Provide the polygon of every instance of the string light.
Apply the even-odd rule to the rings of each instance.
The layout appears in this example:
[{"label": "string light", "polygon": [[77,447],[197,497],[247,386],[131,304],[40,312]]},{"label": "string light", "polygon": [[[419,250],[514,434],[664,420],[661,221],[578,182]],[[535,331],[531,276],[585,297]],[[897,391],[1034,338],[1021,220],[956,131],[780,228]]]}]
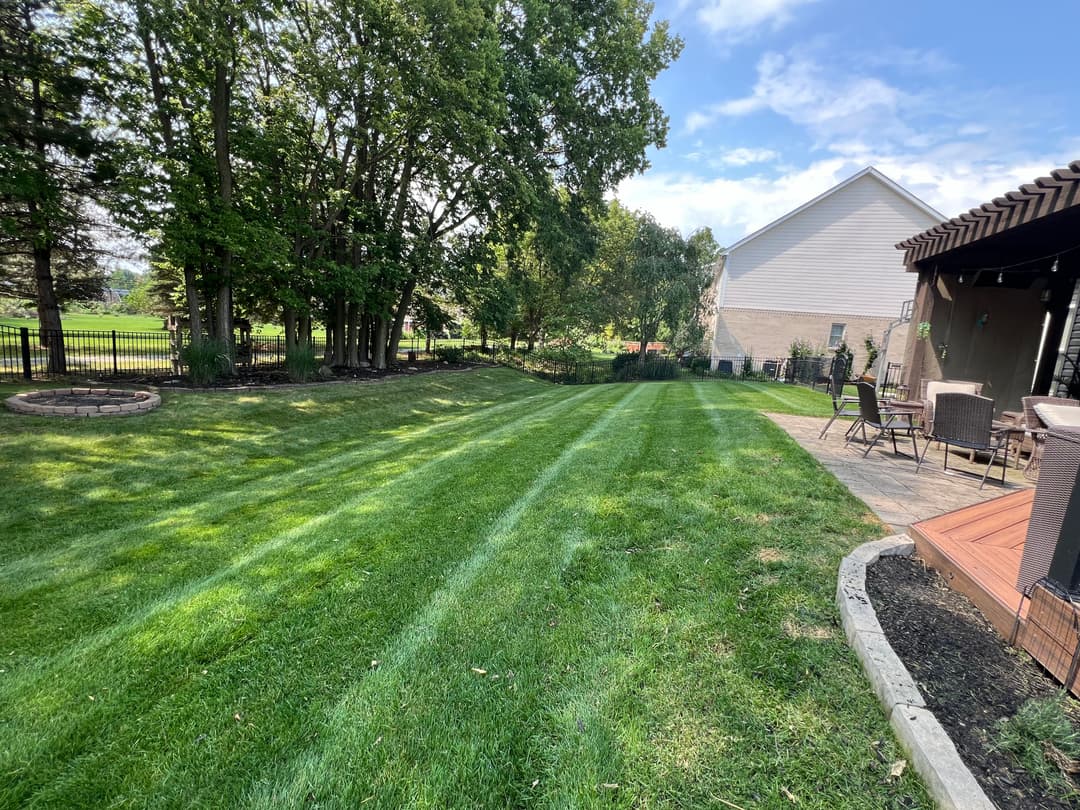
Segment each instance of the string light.
[{"label": "string light", "polygon": [[1003,273],[999,271],[997,278],[997,283],[999,284],[1003,283]]},{"label": "string light", "polygon": [[1058,270],[1058,257],[1055,257],[1050,270],[1051,273],[1056,273]]}]

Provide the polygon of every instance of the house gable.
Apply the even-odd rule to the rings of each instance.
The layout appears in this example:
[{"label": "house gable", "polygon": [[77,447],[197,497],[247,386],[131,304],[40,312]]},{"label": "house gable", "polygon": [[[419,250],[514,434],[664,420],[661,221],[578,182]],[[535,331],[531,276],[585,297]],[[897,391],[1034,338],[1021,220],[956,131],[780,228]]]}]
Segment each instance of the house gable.
[{"label": "house gable", "polygon": [[731,247],[725,258],[718,302],[719,307],[813,313],[848,313],[895,318],[903,301],[912,297],[916,281],[906,273],[894,243],[941,220],[939,214],[870,167]]}]

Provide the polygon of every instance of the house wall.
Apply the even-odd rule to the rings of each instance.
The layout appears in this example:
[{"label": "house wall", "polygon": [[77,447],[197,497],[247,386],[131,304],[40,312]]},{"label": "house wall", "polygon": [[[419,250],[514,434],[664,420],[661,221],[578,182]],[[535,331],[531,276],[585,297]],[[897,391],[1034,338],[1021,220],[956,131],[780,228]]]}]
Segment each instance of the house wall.
[{"label": "house wall", "polygon": [[1030,394],[1046,309],[1039,297],[1046,286],[1040,281],[1028,289],[1013,289],[959,284],[956,276],[943,274],[936,278],[925,270],[921,276],[914,320],[930,322],[930,338],[921,341],[913,328],[908,338],[905,356],[908,383],[912,391],[917,392],[923,379],[969,380],[983,383],[983,395],[994,399],[996,414],[1006,410],[1021,411],[1021,398]]},{"label": "house wall", "polygon": [[733,249],[727,254],[717,303],[720,308],[812,313],[855,313],[890,320],[898,316],[902,302],[914,296],[916,280],[913,274],[905,273],[901,255],[893,245],[937,223],[937,219],[904,198],[871,175],[864,176]]},{"label": "house wall", "polygon": [[[865,364],[866,355],[864,340],[869,335],[880,348],[884,331],[896,317],[875,317],[838,313],[812,313],[758,309],[736,309],[724,308],[719,311],[711,354],[721,357],[737,357],[751,355],[757,357],[787,357],[792,343],[797,339],[806,341],[824,354],[828,352],[827,346],[832,323],[846,324],[845,340],[854,354],[854,372],[861,372]],[[882,362],[900,362],[903,357],[909,326],[904,324],[897,327],[890,336],[888,355]]]}]

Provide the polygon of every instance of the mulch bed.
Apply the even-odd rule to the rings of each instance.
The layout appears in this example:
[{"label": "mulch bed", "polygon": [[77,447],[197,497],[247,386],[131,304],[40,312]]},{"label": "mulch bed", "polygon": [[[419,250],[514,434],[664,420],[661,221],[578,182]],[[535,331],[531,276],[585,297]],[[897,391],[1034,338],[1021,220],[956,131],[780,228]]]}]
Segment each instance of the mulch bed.
[{"label": "mulch bed", "polygon": [[[315,376],[308,384],[345,382],[379,381],[390,377],[409,376],[422,373],[473,368],[476,364],[462,363],[450,363],[433,360],[420,360],[407,364],[396,364],[384,369],[365,368],[359,369],[335,368],[331,377]],[[285,371],[278,369],[247,369],[240,367],[235,375],[221,378],[205,388],[220,389],[282,387],[294,384]],[[173,375],[126,377],[124,383],[153,386],[159,389],[182,389],[191,387],[190,381],[185,377]]]},{"label": "mulch bed", "polygon": [[1069,801],[1046,795],[1044,786],[1019,766],[1008,753],[991,750],[997,720],[1013,716],[1027,699],[1053,697],[1061,687],[1024,653],[1007,645],[968,599],[952,589],[934,570],[926,568],[918,558],[884,557],[867,569],[866,586],[885,634],[918,685],[929,708],[949,734],[963,760],[987,794],[1000,808],[1047,809],[1080,808],[1080,801]]}]

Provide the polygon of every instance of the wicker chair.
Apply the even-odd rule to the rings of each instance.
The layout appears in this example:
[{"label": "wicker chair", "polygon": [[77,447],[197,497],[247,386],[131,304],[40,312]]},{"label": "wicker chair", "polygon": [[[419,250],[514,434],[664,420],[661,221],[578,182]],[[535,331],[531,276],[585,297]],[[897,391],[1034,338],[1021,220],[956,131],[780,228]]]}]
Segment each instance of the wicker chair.
[{"label": "wicker chair", "polygon": [[1066,589],[1076,588],[1080,551],[1077,541],[1080,517],[1080,489],[1077,485],[1080,477],[1080,432],[1075,429],[1051,429],[1044,437],[1043,469],[1038,481],[1018,576],[1017,589],[1027,595],[1035,584],[1047,577]]},{"label": "wicker chair", "polygon": [[1005,450],[1001,481],[1004,485],[1008,458],[1008,433],[993,430],[994,400],[973,394],[957,393],[939,393],[937,397],[934,419],[931,431],[926,435],[926,444],[916,469],[918,473],[931,441],[937,441],[945,444],[944,469],[948,469],[949,446],[955,446],[974,451],[990,451],[990,458],[980,484],[981,489],[1000,450]]},{"label": "wicker chair", "polygon": [[936,398],[941,393],[962,393],[982,395],[983,383],[958,380],[922,380],[919,399],[925,403],[921,423],[923,433],[928,435],[932,432],[933,426]]},{"label": "wicker chair", "polygon": [[843,391],[847,378],[847,366],[846,359],[839,354],[834,357],[830,371],[829,380],[829,392],[831,396],[834,413],[819,434],[819,439],[823,439],[836,419],[845,416],[856,416],[856,421],[848,429],[845,435],[849,436],[858,425],[859,409],[859,397],[844,396]]},{"label": "wicker chair", "polygon": [[1037,479],[1047,431],[1047,426],[1038,415],[1035,406],[1047,403],[1064,406],[1080,406],[1079,400],[1045,396],[1029,396],[1022,398],[1023,412],[1023,420],[1022,425],[1032,440],[1032,448],[1027,466],[1024,471],[1025,477],[1032,479]]},{"label": "wicker chair", "polygon": [[[864,459],[880,439],[888,433],[892,440],[894,452],[899,454],[896,441],[896,433],[901,433],[911,438],[913,444],[914,458],[919,459],[913,423],[909,412],[893,412],[879,407],[875,385],[867,382],[860,382],[856,384],[859,397],[859,418],[850,431],[845,446],[852,441],[855,427],[861,428],[861,435],[866,446],[863,455]],[[872,440],[868,440],[866,430],[867,426],[878,431]]]}]

